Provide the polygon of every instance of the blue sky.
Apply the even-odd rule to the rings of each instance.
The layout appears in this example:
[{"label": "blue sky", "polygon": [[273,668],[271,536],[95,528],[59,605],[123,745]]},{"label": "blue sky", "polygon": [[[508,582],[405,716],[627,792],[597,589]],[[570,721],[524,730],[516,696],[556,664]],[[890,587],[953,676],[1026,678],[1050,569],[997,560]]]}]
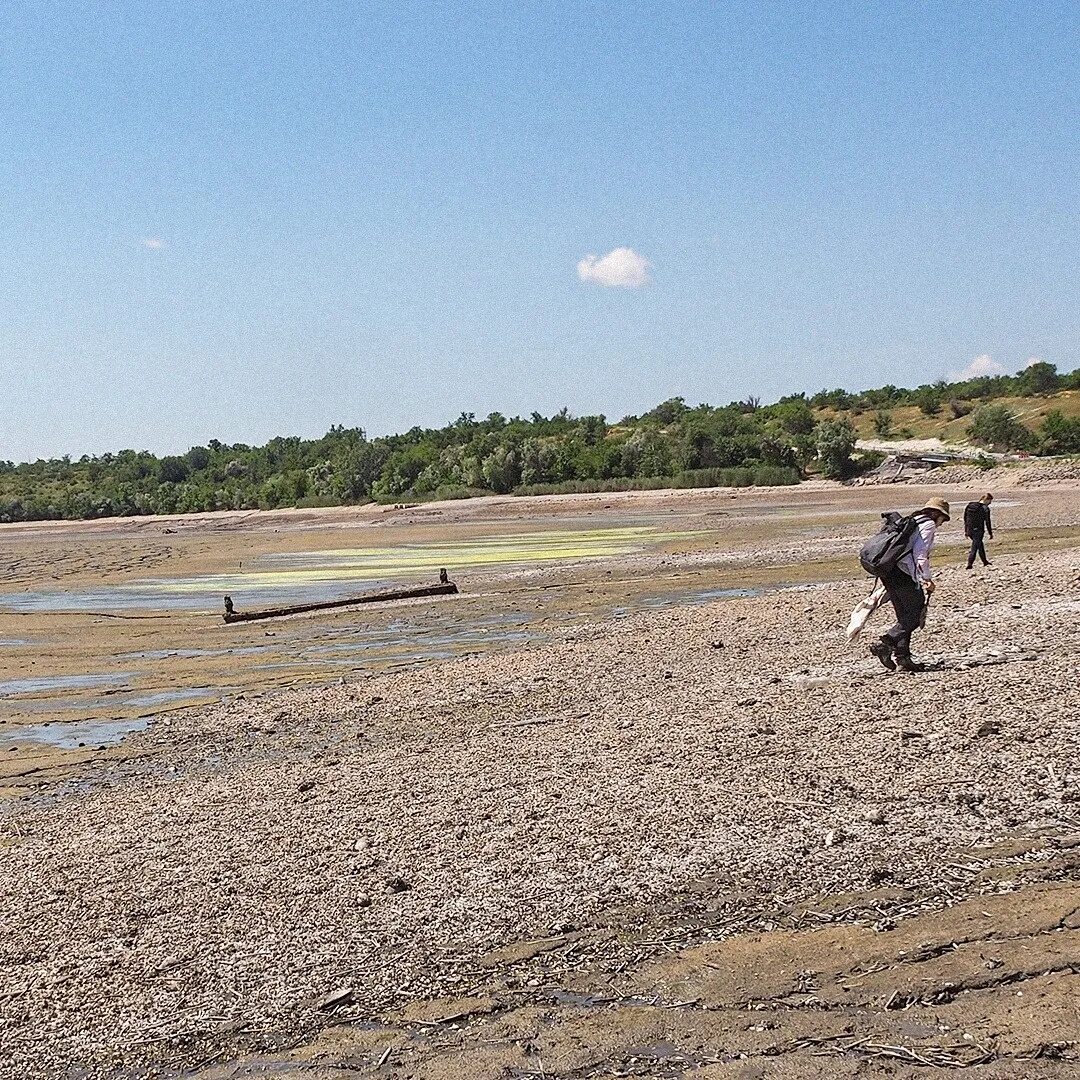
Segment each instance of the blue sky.
[{"label": "blue sky", "polygon": [[144,3],[14,3],[0,17],[0,238],[0,385],[5,401],[0,460],[135,447],[172,452],[209,440],[260,442],[276,434],[320,435],[333,422],[384,433],[473,413],[637,413],[672,395],[714,402],[842,385],[915,384],[962,370],[981,356],[1011,372],[1035,355],[1069,371],[1080,363],[1080,151],[1080,6],[1073,3],[652,3]]}]

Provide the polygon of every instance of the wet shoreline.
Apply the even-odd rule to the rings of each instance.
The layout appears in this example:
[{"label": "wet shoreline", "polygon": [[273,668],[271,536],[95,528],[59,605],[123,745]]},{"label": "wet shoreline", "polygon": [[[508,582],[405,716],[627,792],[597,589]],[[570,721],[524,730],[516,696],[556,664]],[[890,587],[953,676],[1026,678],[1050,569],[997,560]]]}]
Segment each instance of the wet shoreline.
[{"label": "wet shoreline", "polygon": [[[37,784],[89,748],[107,756],[117,751],[116,741],[76,739],[72,750],[52,750],[64,723],[123,725],[229,696],[274,693],[291,686],[318,686],[439,663],[469,654],[537,647],[586,626],[627,619],[637,611],[696,605],[847,576],[858,533],[872,523],[881,491],[643,492],[613,501],[597,495],[483,506],[460,504],[401,513],[343,512],[271,515],[184,524],[181,538],[159,536],[141,519],[45,528],[43,546],[33,547],[33,529],[7,530],[29,545],[14,551],[13,565],[38,568],[38,576],[0,594],[0,685],[0,780],[30,771]],[[394,564],[418,575],[448,563],[463,592],[455,598],[225,627],[216,612],[223,588],[272,576],[278,586],[263,593],[233,588],[239,608],[300,596],[352,595],[367,588],[363,580],[334,581],[334,574],[358,572],[380,582]],[[1005,501],[999,519],[1004,551],[1068,543],[1066,499],[1029,494]],[[173,565],[174,577],[144,577],[146,566]],[[100,604],[104,612],[64,611]],[[92,566],[99,567],[97,581],[86,579]],[[342,529],[339,518],[363,522]],[[182,607],[161,611],[162,600]]]}]

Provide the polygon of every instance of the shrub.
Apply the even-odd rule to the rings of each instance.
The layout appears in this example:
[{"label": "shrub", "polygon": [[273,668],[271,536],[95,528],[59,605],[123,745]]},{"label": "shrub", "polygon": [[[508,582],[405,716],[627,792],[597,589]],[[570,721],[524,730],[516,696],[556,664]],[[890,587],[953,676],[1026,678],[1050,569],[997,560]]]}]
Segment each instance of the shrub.
[{"label": "shrub", "polygon": [[974,412],[968,432],[973,442],[985,446],[1002,450],[1017,449],[1032,449],[1035,443],[1032,433],[1020,423],[1015,414],[1004,405],[989,404],[981,406]]},{"label": "shrub", "polygon": [[853,425],[846,419],[831,421],[824,421],[819,424],[815,433],[817,455],[822,464],[824,475],[828,478],[839,479],[847,475],[851,467],[851,454],[855,447],[856,440]]},{"label": "shrub", "polygon": [[1040,394],[1050,394],[1060,388],[1061,380],[1055,365],[1044,362],[1036,362],[1031,364],[1018,374],[1017,379],[1018,387],[1022,395],[1029,396]]},{"label": "shrub", "polygon": [[341,500],[331,495],[308,495],[297,500],[295,504],[297,509],[304,509],[342,506]]},{"label": "shrub", "polygon": [[743,467],[688,470],[671,477],[630,478],[626,477],[597,480],[574,480],[551,484],[522,485],[514,490],[514,496],[594,493],[679,488],[693,488],[768,486],[789,486],[799,483],[798,473],[793,469],[775,466],[762,465],[752,468]]},{"label": "shrub", "polygon": [[853,459],[849,475],[856,476],[864,475],[878,468],[888,458],[885,453],[878,451],[862,451]]},{"label": "shrub", "polygon": [[1080,418],[1067,418],[1058,410],[1053,410],[1046,415],[1041,428],[1044,450],[1049,453],[1058,454],[1069,454],[1080,453]]},{"label": "shrub", "polygon": [[189,463],[185,458],[176,456],[165,456],[159,463],[157,473],[159,483],[179,483],[187,479],[190,469]]},{"label": "shrub", "polygon": [[918,389],[915,394],[915,400],[921,412],[928,417],[936,416],[941,410],[941,395],[935,388],[927,387]]},{"label": "shrub", "polygon": [[879,409],[874,416],[873,424],[875,433],[881,438],[888,438],[892,430],[892,422],[891,411],[887,409]]}]

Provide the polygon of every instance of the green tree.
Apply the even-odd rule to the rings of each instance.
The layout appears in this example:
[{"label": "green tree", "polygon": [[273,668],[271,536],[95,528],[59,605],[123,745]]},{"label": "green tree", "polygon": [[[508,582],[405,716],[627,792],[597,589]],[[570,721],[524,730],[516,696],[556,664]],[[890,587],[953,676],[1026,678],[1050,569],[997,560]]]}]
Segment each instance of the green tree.
[{"label": "green tree", "polygon": [[918,389],[915,393],[915,402],[923,414],[929,417],[935,416],[940,412],[942,403],[940,390],[936,387],[926,386]]},{"label": "green tree", "polygon": [[891,433],[892,429],[892,418],[891,411],[887,409],[878,409],[874,416],[874,428],[875,432],[880,438],[887,439]]},{"label": "green tree", "polygon": [[422,473],[437,458],[434,447],[412,443],[404,446],[391,454],[382,469],[378,478],[372,485],[372,494],[378,497],[395,497],[405,495],[413,490],[414,485]]},{"label": "green tree", "polygon": [[1041,361],[1032,363],[1017,375],[1018,389],[1023,396],[1032,396],[1052,393],[1059,389],[1061,381],[1055,365]]},{"label": "green tree", "polygon": [[1053,410],[1047,414],[1041,427],[1041,434],[1046,451],[1055,454],[1080,454],[1080,418],[1066,418],[1060,410]]},{"label": "green tree", "polygon": [[600,442],[607,434],[607,424],[604,415],[592,415],[579,418],[578,422],[582,437],[586,445],[593,446]]},{"label": "green tree", "polygon": [[979,407],[972,415],[972,421],[968,430],[969,435],[973,442],[994,449],[1002,450],[1031,448],[1034,442],[1031,432],[1021,423],[1013,412],[1002,404],[987,404]]},{"label": "green tree", "polygon": [[187,479],[190,470],[188,461],[184,457],[166,456],[158,462],[157,477],[159,483],[178,483]]},{"label": "green tree", "polygon": [[555,448],[548,440],[532,438],[524,442],[521,449],[521,483],[527,485],[547,484],[554,483],[557,465]]},{"label": "green tree", "polygon": [[672,442],[656,429],[647,428],[636,432],[622,445],[622,465],[623,475],[631,477],[646,478],[669,476],[672,471]]},{"label": "green tree", "polygon": [[653,419],[659,424],[667,426],[678,422],[689,410],[683,397],[675,397],[665,401],[643,416],[643,419]]},{"label": "green tree", "polygon": [[845,418],[840,420],[824,421],[818,424],[815,433],[815,440],[818,459],[822,462],[823,473],[827,478],[838,479],[848,474],[852,465],[851,456],[856,444],[855,431],[850,421]]},{"label": "green tree", "polygon": [[517,452],[513,446],[499,445],[484,459],[482,467],[484,480],[490,489],[499,494],[510,493],[521,481],[521,475]]},{"label": "green tree", "polygon": [[195,446],[190,449],[185,456],[188,466],[191,471],[197,472],[204,469],[209,465],[212,455],[208,448],[200,446]]},{"label": "green tree", "polygon": [[793,435],[806,435],[811,433],[814,429],[816,421],[812,410],[805,400],[791,400],[767,407],[764,411],[766,415],[778,421],[784,431]]},{"label": "green tree", "polygon": [[345,502],[353,502],[370,497],[373,485],[383,469],[391,453],[384,440],[369,442],[361,438],[357,440],[345,441],[334,447],[329,458],[329,491],[335,497]]}]

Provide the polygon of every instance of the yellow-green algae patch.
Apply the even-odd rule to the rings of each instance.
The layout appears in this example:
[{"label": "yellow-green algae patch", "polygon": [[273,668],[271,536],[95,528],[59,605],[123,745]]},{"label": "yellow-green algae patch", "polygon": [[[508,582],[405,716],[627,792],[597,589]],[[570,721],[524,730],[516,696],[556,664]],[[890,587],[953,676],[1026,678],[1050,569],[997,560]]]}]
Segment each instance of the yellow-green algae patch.
[{"label": "yellow-green algae patch", "polygon": [[668,541],[699,535],[700,531],[668,532],[649,527],[624,527],[611,529],[551,531],[437,543],[338,549],[270,557],[269,561],[279,564],[272,569],[256,569],[239,573],[189,579],[150,581],[143,583],[146,588],[174,592],[197,592],[227,589],[287,587],[322,581],[375,581],[412,575],[429,576],[446,566],[452,573],[478,568],[581,560],[628,555]]}]

